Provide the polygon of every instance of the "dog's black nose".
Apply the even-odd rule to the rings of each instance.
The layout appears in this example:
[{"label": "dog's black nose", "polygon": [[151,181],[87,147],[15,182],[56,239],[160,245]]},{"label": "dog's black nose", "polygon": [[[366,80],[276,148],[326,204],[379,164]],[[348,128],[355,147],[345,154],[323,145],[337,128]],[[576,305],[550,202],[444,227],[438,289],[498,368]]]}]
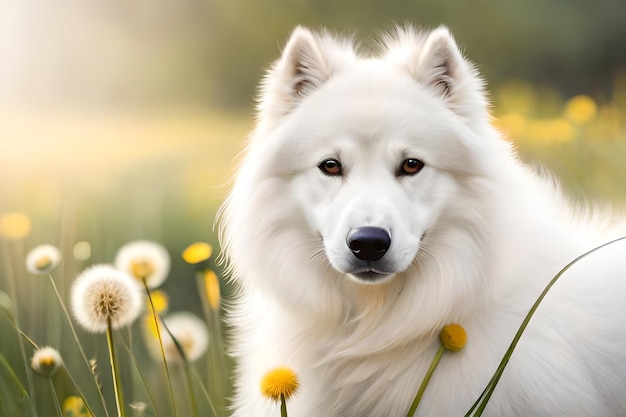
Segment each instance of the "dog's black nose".
[{"label": "dog's black nose", "polygon": [[391,245],[391,238],[388,231],[385,229],[377,227],[366,226],[352,229],[348,234],[346,242],[349,248],[358,259],[366,261],[377,261],[383,257]]}]

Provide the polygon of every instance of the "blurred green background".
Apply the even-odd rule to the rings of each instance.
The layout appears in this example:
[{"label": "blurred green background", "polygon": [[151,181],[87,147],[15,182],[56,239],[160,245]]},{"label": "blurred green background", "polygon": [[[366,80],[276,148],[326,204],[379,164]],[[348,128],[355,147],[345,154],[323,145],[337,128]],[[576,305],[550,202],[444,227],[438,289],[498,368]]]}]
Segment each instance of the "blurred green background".
[{"label": "blurred green background", "polygon": [[[253,123],[255,87],[296,24],[326,28],[342,34],[354,34],[366,47],[394,23],[409,23],[430,28],[445,24],[451,29],[463,51],[477,66],[487,81],[496,125],[514,142],[525,161],[546,166],[558,176],[572,197],[623,204],[626,200],[626,1],[534,0],[417,1],[243,0],[6,0],[0,4],[0,215],[16,212],[25,214],[33,225],[26,237],[14,240],[0,237],[0,290],[8,292],[10,279],[18,283],[15,304],[20,314],[20,328],[38,343],[56,345],[63,355],[76,353],[45,280],[26,273],[23,258],[32,247],[46,242],[61,248],[65,260],[54,275],[64,295],[78,272],[92,263],[111,262],[120,245],[136,239],[154,240],[165,246],[172,256],[172,271],[163,288],[170,296],[171,310],[202,311],[192,268],[181,260],[181,250],[194,241],[210,242],[218,253],[214,220],[239,154]],[[6,323],[1,323],[0,351],[25,379],[14,333]],[[15,393],[5,371],[0,373],[0,416],[8,406]],[[92,255],[87,259],[75,260],[72,249],[79,240],[89,242]],[[103,385],[110,395],[110,386],[104,363]],[[89,338],[96,351],[103,341]],[[213,257],[211,267],[220,272]]]}]

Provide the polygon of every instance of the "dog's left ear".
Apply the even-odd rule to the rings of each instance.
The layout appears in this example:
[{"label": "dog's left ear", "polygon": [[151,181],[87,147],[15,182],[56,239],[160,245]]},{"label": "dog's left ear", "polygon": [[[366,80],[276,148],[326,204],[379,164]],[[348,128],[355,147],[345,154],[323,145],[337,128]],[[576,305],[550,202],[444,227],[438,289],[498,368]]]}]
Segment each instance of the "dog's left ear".
[{"label": "dog's left ear", "polygon": [[447,28],[442,26],[426,34],[422,33],[417,34],[411,29],[398,29],[388,46],[388,56],[397,61],[406,68],[411,76],[419,83],[430,89],[444,100],[449,107],[457,113],[467,117],[469,112],[475,112],[477,103],[482,103],[486,107],[483,91],[483,82],[478,75],[472,64],[465,60],[451,34]]}]

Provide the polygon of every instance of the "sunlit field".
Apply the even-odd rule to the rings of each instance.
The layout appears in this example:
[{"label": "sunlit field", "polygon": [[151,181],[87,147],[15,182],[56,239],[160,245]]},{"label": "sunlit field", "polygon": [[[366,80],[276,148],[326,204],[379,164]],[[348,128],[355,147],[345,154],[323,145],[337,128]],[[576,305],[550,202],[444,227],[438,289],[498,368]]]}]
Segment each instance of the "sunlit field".
[{"label": "sunlit field", "polygon": [[[0,109],[0,395],[0,416],[88,416],[90,410],[96,416],[118,415],[119,385],[123,394],[122,412],[130,416],[226,416],[232,366],[223,349],[228,343],[228,329],[222,322],[232,291],[223,274],[214,222],[218,208],[226,193],[237,155],[242,150],[253,119],[247,112],[235,113],[216,109],[180,108],[165,110],[104,112],[94,110]],[[611,95],[603,99],[582,95],[568,97],[515,80],[493,88],[494,122],[513,143],[525,161],[554,173],[570,196],[581,201],[606,202],[618,207],[626,203],[626,76],[616,77]],[[116,359],[112,361],[106,331],[87,331],[77,319],[70,292],[78,276],[91,265],[113,264],[123,245],[140,240],[156,243],[165,249],[171,261],[164,281],[152,288],[149,300],[144,285],[140,287],[142,310],[129,324],[110,330]],[[203,344],[183,332],[177,334],[175,316],[188,312],[203,323],[210,343],[198,353],[195,349]],[[148,257],[136,261],[130,271],[141,285],[157,268],[157,262]],[[47,254],[27,264],[27,254],[44,243],[60,250],[60,263]],[[31,360],[38,349],[47,345],[59,352],[62,365],[57,357]],[[196,241],[209,244],[196,246],[185,252]]]}]

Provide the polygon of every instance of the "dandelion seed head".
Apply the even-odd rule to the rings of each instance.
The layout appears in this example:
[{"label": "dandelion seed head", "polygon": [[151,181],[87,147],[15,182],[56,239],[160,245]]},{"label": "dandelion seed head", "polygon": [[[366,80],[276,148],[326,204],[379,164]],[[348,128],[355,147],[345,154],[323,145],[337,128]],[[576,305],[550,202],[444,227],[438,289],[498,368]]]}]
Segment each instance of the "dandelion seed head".
[{"label": "dandelion seed head", "polygon": [[144,293],[136,281],[126,273],[115,268],[111,265],[102,264],[90,267],[81,273],[73,284],[71,298],[74,316],[79,324],[88,331],[96,333],[105,331],[109,321],[114,329],[130,325],[138,316],[144,304]]},{"label": "dandelion seed head", "polygon": [[119,269],[127,272],[141,282],[144,280],[149,288],[155,288],[161,285],[165,281],[170,270],[170,256],[166,249],[160,244],[153,242],[140,240],[128,243],[120,248],[117,253],[114,264]]},{"label": "dandelion seed head", "polygon": [[276,401],[280,401],[282,395],[286,399],[290,398],[297,390],[299,386],[299,384],[296,373],[291,368],[285,367],[279,367],[267,372],[261,381],[261,391],[264,396]]},{"label": "dandelion seed head", "polygon": [[54,375],[63,364],[62,358],[59,352],[55,349],[51,347],[42,347],[34,352],[31,362],[32,369],[40,375],[50,377]]},{"label": "dandelion seed head", "polygon": [[[192,362],[198,359],[205,353],[209,343],[209,337],[207,328],[204,322],[192,313],[184,312],[176,312],[164,318],[163,322],[167,327],[181,347],[188,361]],[[167,331],[160,325],[160,330],[161,338],[166,357],[169,362],[182,364],[183,360],[174,341]],[[154,320],[151,316],[146,318],[146,321],[149,351],[155,360],[162,360]]]},{"label": "dandelion seed head", "polygon": [[61,261],[62,257],[59,249],[54,246],[45,244],[47,245],[41,245],[36,247],[29,252],[26,258],[26,268],[30,273],[38,275],[46,274],[58,266]]}]

